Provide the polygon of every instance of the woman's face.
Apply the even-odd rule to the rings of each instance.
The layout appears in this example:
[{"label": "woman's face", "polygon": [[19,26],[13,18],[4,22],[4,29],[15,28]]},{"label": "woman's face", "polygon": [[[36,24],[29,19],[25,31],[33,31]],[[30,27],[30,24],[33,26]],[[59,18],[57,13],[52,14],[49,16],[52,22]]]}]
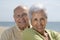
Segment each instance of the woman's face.
[{"label": "woman's face", "polygon": [[47,21],[47,19],[44,15],[44,12],[43,11],[39,12],[40,11],[36,12],[33,12],[32,17],[31,23],[34,29],[41,33],[42,32],[44,31]]}]

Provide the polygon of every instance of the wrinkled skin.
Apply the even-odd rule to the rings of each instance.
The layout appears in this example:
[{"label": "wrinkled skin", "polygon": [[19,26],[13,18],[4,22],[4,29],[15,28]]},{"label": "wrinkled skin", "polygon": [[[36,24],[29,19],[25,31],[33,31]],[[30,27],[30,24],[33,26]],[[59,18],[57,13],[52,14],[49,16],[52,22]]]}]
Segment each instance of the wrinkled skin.
[{"label": "wrinkled skin", "polygon": [[20,30],[24,30],[29,24],[28,13],[27,9],[20,8],[16,8],[18,9],[15,9],[14,14],[14,19],[17,25]]},{"label": "wrinkled skin", "polygon": [[45,30],[45,27],[47,22],[47,18],[44,16],[44,12],[42,11],[36,11],[38,12],[33,12],[32,17],[31,23],[33,27],[33,29],[34,29],[40,33],[43,34]]}]

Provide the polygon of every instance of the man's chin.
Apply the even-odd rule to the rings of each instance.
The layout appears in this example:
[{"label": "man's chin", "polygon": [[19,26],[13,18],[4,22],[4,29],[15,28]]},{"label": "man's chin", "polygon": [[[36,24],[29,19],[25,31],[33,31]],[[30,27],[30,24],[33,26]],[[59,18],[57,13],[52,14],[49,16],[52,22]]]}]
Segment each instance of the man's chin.
[{"label": "man's chin", "polygon": [[19,26],[20,30],[24,30],[26,28],[24,27],[20,27]]}]

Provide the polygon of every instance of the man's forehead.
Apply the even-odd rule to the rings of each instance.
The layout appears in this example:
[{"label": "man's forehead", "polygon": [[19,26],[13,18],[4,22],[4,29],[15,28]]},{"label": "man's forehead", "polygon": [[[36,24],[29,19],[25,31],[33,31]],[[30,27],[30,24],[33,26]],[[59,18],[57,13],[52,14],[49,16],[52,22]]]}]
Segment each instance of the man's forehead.
[{"label": "man's forehead", "polygon": [[27,9],[20,8],[16,8],[18,9],[15,9],[15,11],[27,11]]},{"label": "man's forehead", "polygon": [[15,10],[14,13],[15,14],[19,14],[28,13],[28,11],[20,8],[19,8]]},{"label": "man's forehead", "polygon": [[17,6],[14,10],[14,12],[18,10],[23,11],[27,11],[29,9],[27,7],[23,6]]},{"label": "man's forehead", "polygon": [[26,11],[18,10],[16,11],[15,11],[14,15],[18,15],[27,14],[29,13]]}]

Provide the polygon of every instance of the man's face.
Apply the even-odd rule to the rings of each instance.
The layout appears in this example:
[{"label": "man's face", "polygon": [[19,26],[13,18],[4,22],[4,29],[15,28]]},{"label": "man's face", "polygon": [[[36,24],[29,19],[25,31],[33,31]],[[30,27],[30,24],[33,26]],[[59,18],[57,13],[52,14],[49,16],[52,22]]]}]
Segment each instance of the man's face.
[{"label": "man's face", "polygon": [[43,13],[45,13],[43,11],[39,12],[40,11],[37,12],[33,12],[32,17],[32,18],[31,22],[34,29],[41,33],[42,32],[44,31],[47,21],[47,20],[44,15]]},{"label": "man's face", "polygon": [[21,30],[23,30],[27,27],[29,23],[28,19],[28,15],[26,14],[28,14],[27,10],[23,9],[19,9],[21,8],[17,9],[14,13],[14,18],[17,25]]}]

